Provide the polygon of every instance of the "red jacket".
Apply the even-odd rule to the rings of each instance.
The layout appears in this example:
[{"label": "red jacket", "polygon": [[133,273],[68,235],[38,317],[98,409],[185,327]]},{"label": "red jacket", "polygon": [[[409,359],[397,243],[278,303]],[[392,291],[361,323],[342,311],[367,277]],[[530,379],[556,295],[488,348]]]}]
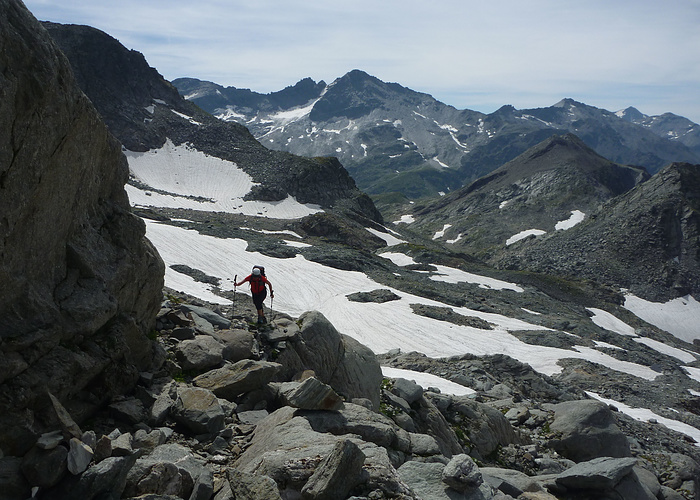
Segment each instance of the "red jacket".
[{"label": "red jacket", "polygon": [[251,292],[256,294],[264,291],[266,283],[269,287],[272,293],[272,287],[270,283],[265,276],[259,275],[260,276],[255,276],[251,274],[241,281],[243,282],[249,282],[251,288]]}]

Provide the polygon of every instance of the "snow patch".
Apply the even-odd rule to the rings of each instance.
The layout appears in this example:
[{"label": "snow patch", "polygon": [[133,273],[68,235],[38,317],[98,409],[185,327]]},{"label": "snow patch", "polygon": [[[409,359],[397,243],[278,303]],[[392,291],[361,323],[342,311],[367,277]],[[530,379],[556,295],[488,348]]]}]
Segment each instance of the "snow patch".
[{"label": "snow patch", "polygon": [[386,242],[387,246],[394,246],[402,243],[406,243],[406,241],[398,238],[390,234],[385,233],[372,228],[364,228],[369,232],[374,235],[382,239]]},{"label": "snow patch", "polygon": [[451,167],[438,159],[438,157],[437,156],[432,159],[436,162],[443,168],[451,169]]},{"label": "snow patch", "polygon": [[202,123],[195,120],[191,117],[187,115],[177,111],[171,109],[172,113],[173,113],[188,121],[192,124],[200,126],[202,125]]},{"label": "snow patch", "polygon": [[607,404],[615,406],[621,412],[639,421],[646,422],[654,420],[670,429],[681,433],[691,437],[696,441],[695,445],[700,447],[700,430],[694,427],[679,421],[660,416],[648,409],[642,408],[631,407],[621,402],[605,398],[593,392],[585,391],[589,396]]},{"label": "snow patch", "polygon": [[443,228],[435,233],[432,238],[434,240],[435,240],[444,236],[446,230],[448,229],[453,225],[449,224],[444,224]]},{"label": "snow patch", "polygon": [[618,346],[604,342],[595,340],[593,341],[596,346],[597,347],[613,349],[624,350],[624,349]]},{"label": "snow patch", "polygon": [[239,229],[252,231],[264,234],[274,234],[289,235],[295,237],[299,239],[303,239],[303,237],[297,233],[293,231],[289,230],[271,230],[257,229],[242,227]]},{"label": "snow patch", "polygon": [[634,339],[634,341],[645,345],[658,352],[675,358],[684,363],[694,363],[699,358],[687,351],[673,347],[652,339],[644,337],[639,337]]},{"label": "snow patch", "polygon": [[391,260],[395,264],[402,267],[407,265],[416,264],[415,260],[411,257],[405,254],[396,252],[385,252],[379,255],[380,257],[385,258]]},{"label": "snow patch", "polygon": [[647,301],[632,294],[626,293],[624,307],[645,321],[675,336],[680,339],[690,343],[700,338],[700,303],[690,295],[674,299],[665,303]]},{"label": "snow patch", "polygon": [[413,381],[425,390],[432,386],[439,389],[441,393],[459,396],[474,394],[477,392],[472,389],[432,374],[397,368],[382,366],[381,368],[383,376],[396,379],[401,378]]},{"label": "snow patch", "polygon": [[530,229],[528,230],[522,231],[512,236],[506,240],[506,245],[509,246],[521,240],[526,238],[531,235],[539,236],[547,233],[545,231],[538,229]]},{"label": "snow patch", "polygon": [[590,319],[598,326],[605,329],[619,334],[625,336],[637,337],[635,329],[622,321],[610,313],[601,309],[595,308],[588,308],[586,309],[594,315]]},{"label": "snow patch", "polygon": [[301,248],[305,248],[312,247],[312,245],[310,244],[297,241],[283,240],[285,244],[292,247]]},{"label": "snow patch", "polygon": [[555,225],[555,230],[566,230],[571,228],[583,221],[585,217],[585,213],[578,210],[572,210],[569,219],[562,221],[557,222]]},{"label": "snow patch", "polygon": [[451,283],[458,283],[462,282],[478,284],[480,288],[500,290],[510,290],[521,293],[525,290],[515,284],[492,278],[481,276],[458,269],[446,266],[433,264],[437,269],[436,274],[430,276],[431,280]]},{"label": "snow patch", "polygon": [[691,378],[699,382],[700,382],[700,368],[697,368],[685,366],[683,367],[682,367],[688,374]]},{"label": "snow patch", "polygon": [[401,223],[409,224],[415,222],[413,215],[402,215],[400,219],[396,221],[393,222],[393,224],[397,224],[397,225]]},{"label": "snow patch", "polygon": [[125,151],[130,170],[135,179],[149,187],[144,189],[130,185],[125,187],[133,206],[191,209],[195,210],[232,213],[256,216],[266,216],[283,219],[295,219],[323,211],[316,205],[298,203],[292,196],[277,202],[247,201],[243,199],[255,184],[250,176],[232,162],[205,154],[186,144],[175,146],[169,138],[162,148],[143,152]]}]

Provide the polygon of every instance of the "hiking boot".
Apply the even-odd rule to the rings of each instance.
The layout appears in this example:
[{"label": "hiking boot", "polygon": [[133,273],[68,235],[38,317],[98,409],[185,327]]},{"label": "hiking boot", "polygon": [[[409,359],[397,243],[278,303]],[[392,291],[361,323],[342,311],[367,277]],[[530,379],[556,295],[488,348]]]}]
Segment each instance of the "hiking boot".
[{"label": "hiking boot", "polygon": [[262,320],[262,324],[267,324],[267,321],[265,317],[263,315]]},{"label": "hiking boot", "polygon": [[262,317],[258,317],[257,322],[257,324],[263,324],[263,319]]}]

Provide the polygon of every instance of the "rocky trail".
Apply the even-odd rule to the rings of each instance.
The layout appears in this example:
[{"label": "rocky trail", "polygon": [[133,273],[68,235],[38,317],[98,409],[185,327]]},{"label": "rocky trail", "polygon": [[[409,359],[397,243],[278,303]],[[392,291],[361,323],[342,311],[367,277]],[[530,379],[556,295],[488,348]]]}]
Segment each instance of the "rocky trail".
[{"label": "rocky trail", "polygon": [[[154,368],[142,374],[134,392],[117,400],[80,427],[56,399],[56,431],[43,434],[23,457],[5,457],[0,478],[4,499],[26,499],[30,491],[39,499],[185,499],[189,500],[394,498],[437,499],[571,499],[592,498],[663,499],[698,499],[699,449],[660,424],[636,422],[612,408],[504,356],[455,358],[434,360],[417,353],[392,352],[378,355],[338,331],[318,312],[309,312],[296,319],[279,312],[269,312],[270,324],[260,328],[250,321],[256,316],[248,297],[241,293],[233,306],[218,308],[167,289],[153,335],[158,345]],[[405,378],[383,378],[380,365],[432,372],[474,388],[476,393],[466,396],[445,395],[435,388],[424,388]]]}]

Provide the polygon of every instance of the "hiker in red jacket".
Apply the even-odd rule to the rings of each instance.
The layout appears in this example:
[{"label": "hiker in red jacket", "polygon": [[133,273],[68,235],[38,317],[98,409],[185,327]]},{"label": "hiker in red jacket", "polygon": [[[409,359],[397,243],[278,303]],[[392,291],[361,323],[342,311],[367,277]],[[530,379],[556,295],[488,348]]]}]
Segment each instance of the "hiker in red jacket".
[{"label": "hiker in red jacket", "polygon": [[264,316],[263,303],[267,295],[267,290],[265,285],[269,286],[271,299],[274,295],[271,283],[265,278],[264,269],[260,266],[254,266],[251,274],[249,275],[238,283],[235,283],[236,286],[241,286],[244,282],[249,282],[253,301],[258,313],[258,324],[264,324],[268,322]]}]

